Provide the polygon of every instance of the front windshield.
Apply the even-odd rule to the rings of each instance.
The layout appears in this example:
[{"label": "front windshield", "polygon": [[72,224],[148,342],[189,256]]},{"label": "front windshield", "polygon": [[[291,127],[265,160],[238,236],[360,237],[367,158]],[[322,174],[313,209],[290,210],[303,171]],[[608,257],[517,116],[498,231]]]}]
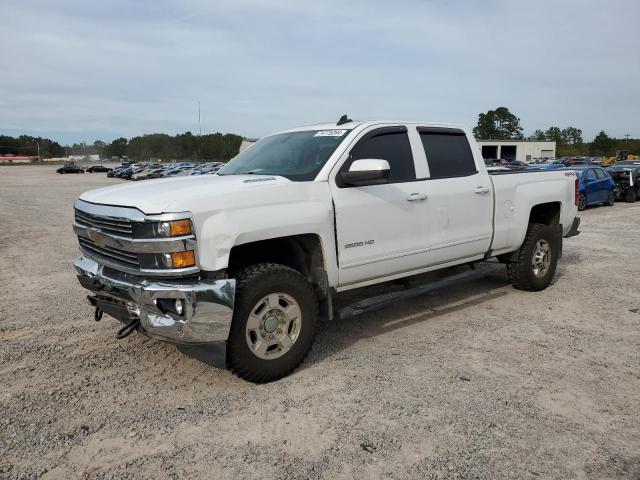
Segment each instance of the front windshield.
[{"label": "front windshield", "polygon": [[294,181],[309,181],[313,180],[340,143],[346,137],[349,130],[345,129],[334,129],[332,130],[315,130],[292,132],[273,135],[263,139],[238,155],[218,171],[218,175],[256,174],[282,176]]}]

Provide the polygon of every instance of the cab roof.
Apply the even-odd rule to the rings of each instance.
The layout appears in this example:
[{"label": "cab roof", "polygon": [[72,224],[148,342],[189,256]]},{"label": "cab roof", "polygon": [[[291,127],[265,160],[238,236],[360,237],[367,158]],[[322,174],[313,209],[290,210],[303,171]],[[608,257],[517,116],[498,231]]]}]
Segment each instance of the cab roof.
[{"label": "cab roof", "polygon": [[275,133],[283,133],[300,131],[319,130],[351,130],[357,127],[362,127],[364,128],[380,124],[387,125],[387,124],[404,125],[418,125],[428,127],[458,128],[466,131],[466,126],[458,124],[454,124],[430,122],[422,122],[413,120],[409,121],[403,120],[367,120],[365,121],[352,121],[339,125],[335,122],[314,124],[307,125],[286,129]]}]

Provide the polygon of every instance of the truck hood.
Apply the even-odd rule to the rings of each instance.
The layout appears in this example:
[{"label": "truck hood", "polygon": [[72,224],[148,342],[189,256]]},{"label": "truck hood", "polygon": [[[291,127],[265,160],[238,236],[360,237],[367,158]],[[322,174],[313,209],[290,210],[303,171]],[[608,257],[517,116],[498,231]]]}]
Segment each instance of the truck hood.
[{"label": "truck hood", "polygon": [[[192,211],[204,202],[209,202],[215,199],[219,209],[223,203],[234,202],[239,194],[253,192],[264,189],[286,189],[288,185],[295,183],[283,177],[267,175],[230,175],[226,176],[210,175],[201,175],[149,180],[141,182],[130,182],[89,191],[82,194],[79,199],[92,203],[136,208],[146,214],[156,214],[172,212]],[[260,195],[256,195],[255,202],[259,203]]]}]

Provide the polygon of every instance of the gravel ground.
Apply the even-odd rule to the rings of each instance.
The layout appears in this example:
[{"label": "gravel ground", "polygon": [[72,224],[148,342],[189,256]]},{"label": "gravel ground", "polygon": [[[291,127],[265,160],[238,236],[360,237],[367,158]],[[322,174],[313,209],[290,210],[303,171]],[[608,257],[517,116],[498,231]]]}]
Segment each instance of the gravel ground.
[{"label": "gravel ground", "polygon": [[540,293],[519,292],[508,285],[502,270],[436,294],[402,302],[368,315],[329,324],[321,331],[306,362],[294,375],[272,384],[256,386],[177,352],[173,347],[135,334],[119,342],[114,336],[118,323],[108,317],[95,324],[84,290],[77,283],[71,263],[78,249],[71,227],[73,201],[82,191],[117,182],[103,174],[55,175],[53,167],[0,167],[0,386],[0,478],[242,478],[430,478],[581,479],[640,478],[640,203],[594,208],[582,213],[582,235],[568,240],[554,285]]}]

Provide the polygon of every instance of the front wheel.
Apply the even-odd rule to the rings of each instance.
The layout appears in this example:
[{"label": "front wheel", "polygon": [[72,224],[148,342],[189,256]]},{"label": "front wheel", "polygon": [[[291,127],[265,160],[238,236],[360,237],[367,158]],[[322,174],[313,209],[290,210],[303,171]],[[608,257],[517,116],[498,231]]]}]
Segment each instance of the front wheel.
[{"label": "front wheel", "polygon": [[530,291],[541,291],[548,287],[554,276],[556,268],[561,240],[556,229],[546,224],[532,223],[529,227],[523,244],[518,252],[517,261],[507,264],[507,272],[512,285],[518,289]]},{"label": "front wheel", "polygon": [[317,303],[312,285],[298,271],[282,265],[270,263],[261,263],[244,268],[236,275],[237,283],[235,305],[231,329],[227,345],[227,360],[232,371],[241,378],[256,383],[264,383],[277,380],[286,376],[292,372],[302,363],[313,341],[318,315]]},{"label": "front wheel", "polygon": [[610,191],[609,191],[607,200],[606,205],[609,206],[613,206],[615,202],[615,194],[613,190],[612,190]]}]

